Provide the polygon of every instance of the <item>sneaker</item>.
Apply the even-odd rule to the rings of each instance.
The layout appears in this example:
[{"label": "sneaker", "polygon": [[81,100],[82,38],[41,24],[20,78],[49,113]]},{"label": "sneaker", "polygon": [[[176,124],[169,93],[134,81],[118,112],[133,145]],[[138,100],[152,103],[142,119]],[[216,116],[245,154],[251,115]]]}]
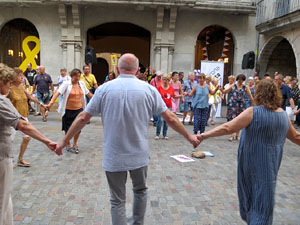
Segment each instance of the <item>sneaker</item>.
[{"label": "sneaker", "polygon": [[159,140],[159,136],[157,136],[156,135],[155,140]]},{"label": "sneaker", "polygon": [[163,137],[165,138],[163,139],[168,140],[168,137],[166,136]]}]

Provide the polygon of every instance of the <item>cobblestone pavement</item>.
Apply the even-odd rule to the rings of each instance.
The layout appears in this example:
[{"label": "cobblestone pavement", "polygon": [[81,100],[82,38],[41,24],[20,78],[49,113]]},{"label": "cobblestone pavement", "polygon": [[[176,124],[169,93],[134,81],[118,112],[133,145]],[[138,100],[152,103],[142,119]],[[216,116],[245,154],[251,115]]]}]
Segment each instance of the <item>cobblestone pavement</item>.
[{"label": "cobblestone pavement", "polygon": [[[30,142],[24,158],[33,165],[29,168],[18,167],[14,169],[14,184],[13,196],[15,224],[49,225],[98,224],[111,225],[109,197],[109,191],[104,172],[101,166],[103,130],[99,118],[92,118],[91,124],[87,125],[84,129],[79,140],[80,154],[65,152],[60,158],[51,152],[42,144],[34,140]],[[238,142],[229,143],[227,136],[206,140],[198,149],[209,151],[215,154],[215,158],[208,158],[189,163],[180,163],[169,157],[176,154],[184,154],[189,155],[192,150],[192,146],[170,128],[168,134],[170,140],[154,140],[155,129],[149,125],[149,133],[151,156],[148,172],[148,201],[145,224],[149,225],[218,224],[244,224],[240,218],[238,209],[236,171]],[[287,140],[277,184],[276,202],[274,220],[275,225],[287,224],[300,225],[300,148]],[[42,122],[40,117],[30,117],[30,121],[45,135],[56,141],[61,140],[64,134],[61,130],[61,121],[58,113],[50,113],[47,124]],[[127,183],[127,214],[130,218],[132,203],[132,196],[130,177]],[[22,134],[17,133],[13,146],[15,156],[17,157]],[[192,131],[192,126],[186,125],[187,129]],[[219,119],[218,123],[224,122],[224,119]],[[116,142],[119,135],[127,134],[116,134]]]}]

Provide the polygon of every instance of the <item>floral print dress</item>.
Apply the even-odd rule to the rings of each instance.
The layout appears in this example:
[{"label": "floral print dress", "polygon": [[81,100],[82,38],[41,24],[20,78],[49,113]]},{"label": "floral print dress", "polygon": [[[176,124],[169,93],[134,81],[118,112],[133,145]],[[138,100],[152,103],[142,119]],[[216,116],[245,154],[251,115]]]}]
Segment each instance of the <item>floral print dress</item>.
[{"label": "floral print dress", "polygon": [[246,109],[245,99],[246,91],[246,87],[244,84],[243,87],[240,89],[239,90],[237,86],[235,83],[234,88],[231,93],[233,93],[232,94],[228,100],[229,102],[227,112],[227,120],[229,121],[235,118],[236,117]]}]

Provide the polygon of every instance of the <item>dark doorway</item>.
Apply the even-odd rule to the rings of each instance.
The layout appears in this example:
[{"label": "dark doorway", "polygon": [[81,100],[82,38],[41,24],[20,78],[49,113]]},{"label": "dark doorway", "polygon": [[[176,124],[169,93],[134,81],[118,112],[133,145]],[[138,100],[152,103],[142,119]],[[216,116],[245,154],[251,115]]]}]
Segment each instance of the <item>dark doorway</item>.
[{"label": "dark doorway", "polygon": [[[37,30],[33,24],[27,20],[23,19],[15,19],[6,23],[1,30],[0,35],[0,62],[4,63],[11,67],[16,67],[20,66],[23,61],[26,57],[23,50],[22,45],[23,40],[28,36],[34,36],[40,38]],[[29,41],[28,45],[31,50],[35,48],[35,43]],[[37,64],[41,63],[40,62],[40,54],[39,52],[35,59]]]},{"label": "dark doorway", "polygon": [[272,75],[276,72],[282,73],[285,76],[289,76],[296,77],[296,60],[295,55],[293,49],[291,45],[287,39],[282,39],[274,49],[270,57],[269,58],[267,66],[267,72]]},{"label": "dark doorway", "polygon": [[102,58],[97,58],[97,62],[98,63],[92,64],[92,69],[93,73],[95,76],[98,84],[103,84],[109,71],[109,66],[106,60]]},{"label": "dark doorway", "polygon": [[233,69],[234,51],[234,42],[232,33],[227,29],[221,26],[216,25],[212,25],[202,30],[198,36],[196,44],[195,59],[195,69],[201,69],[201,60],[220,61],[224,62],[224,86],[228,81],[228,76],[232,74]]},{"label": "dark doorway", "polygon": [[[111,23],[106,23],[92,28],[87,31],[87,44],[92,46],[95,50],[97,54],[105,53],[116,54],[132,53],[136,55],[139,59],[140,63],[145,67],[150,66],[150,45],[151,35],[149,31],[143,28],[133,24],[129,23],[117,22]],[[116,72],[116,67],[111,64],[111,60],[109,58],[105,58],[108,64],[108,70]],[[97,72],[93,70],[93,74],[98,77]],[[146,70],[143,67],[142,70]],[[102,71],[101,74],[105,74]]]}]

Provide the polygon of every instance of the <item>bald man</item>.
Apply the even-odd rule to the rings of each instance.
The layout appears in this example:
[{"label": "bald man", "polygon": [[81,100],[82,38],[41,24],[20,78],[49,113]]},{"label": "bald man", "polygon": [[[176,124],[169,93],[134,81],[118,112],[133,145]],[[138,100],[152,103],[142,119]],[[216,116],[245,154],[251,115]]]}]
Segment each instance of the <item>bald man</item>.
[{"label": "bald man", "polygon": [[[34,94],[36,87],[37,89],[37,97],[40,102],[46,105],[49,103],[50,96],[49,87],[51,88],[53,94],[54,88],[53,83],[50,75],[46,73],[45,72],[45,67],[41,65],[39,68],[39,72],[41,72],[35,76],[33,86],[33,91],[32,91]],[[41,106],[40,110],[42,114],[43,118],[43,122],[47,122],[47,118],[46,110],[42,107]]]},{"label": "bald man", "polygon": [[113,225],[127,225],[125,209],[126,192],[125,187],[128,171],[132,180],[134,196],[133,207],[133,214],[131,224],[144,224],[144,217],[146,209],[147,199],[147,189],[146,185],[147,169],[149,161],[148,127],[151,116],[160,114],[171,127],[186,138],[195,148],[199,143],[195,135],[189,134],[177,117],[167,108],[159,93],[156,88],[138,79],[134,76],[139,72],[139,60],[132,54],[127,53],[120,57],[118,63],[117,70],[120,75],[116,79],[106,83],[99,87],[84,112],[79,114],[61,143],[59,143],[56,150],[58,154],[62,154],[62,149],[74,135],[78,133],[90,119],[93,116],[101,114],[104,131],[104,139],[103,148],[102,165],[105,171],[111,194],[111,213]]}]

